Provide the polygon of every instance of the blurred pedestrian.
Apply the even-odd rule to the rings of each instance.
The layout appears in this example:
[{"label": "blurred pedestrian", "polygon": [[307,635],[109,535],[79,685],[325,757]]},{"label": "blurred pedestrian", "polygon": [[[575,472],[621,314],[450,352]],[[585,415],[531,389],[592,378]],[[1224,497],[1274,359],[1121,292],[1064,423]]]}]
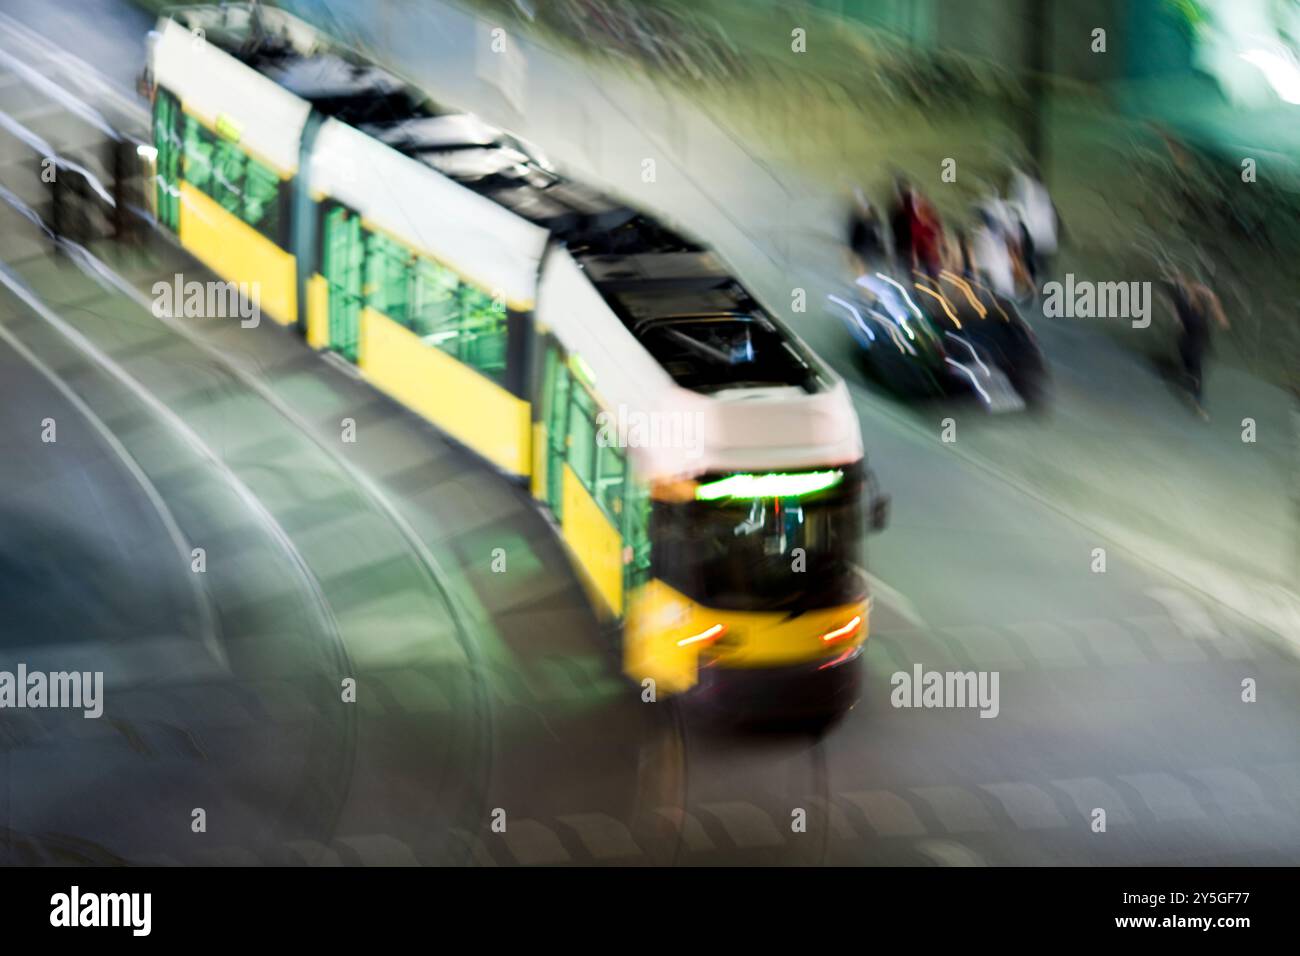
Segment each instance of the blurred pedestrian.
[{"label": "blurred pedestrian", "polygon": [[1009,247],[1005,221],[996,208],[987,203],[982,203],[975,208],[975,223],[969,235],[968,246],[972,273],[979,278],[997,295],[1007,298],[1013,297],[1015,290],[1014,268]]},{"label": "blurred pedestrian", "polygon": [[849,248],[859,274],[880,263],[887,258],[887,253],[882,224],[875,208],[860,187],[855,187],[853,204],[850,211],[849,234]]},{"label": "blurred pedestrian", "polygon": [[1171,297],[1180,329],[1177,347],[1182,368],[1182,383],[1197,413],[1206,421],[1209,417],[1203,403],[1204,357],[1210,346],[1212,323],[1223,329],[1230,327],[1217,295],[1206,285],[1181,270],[1175,270],[1173,275],[1165,284]]},{"label": "blurred pedestrian", "polygon": [[914,268],[920,268],[932,278],[936,278],[943,269],[946,252],[946,239],[942,221],[937,211],[930,202],[922,197],[914,196],[913,203],[914,214],[910,228],[913,251]]},{"label": "blurred pedestrian", "polygon": [[968,228],[960,226],[954,230],[952,269],[963,278],[970,279],[975,277],[973,256],[971,250],[971,233]]},{"label": "blurred pedestrian", "polygon": [[1033,282],[1037,284],[1050,272],[1051,262],[1058,249],[1058,216],[1049,192],[1039,177],[1035,167],[1031,165],[1025,168],[1013,168],[1010,187],[1010,201],[1019,219],[1022,235],[1023,257]]},{"label": "blurred pedestrian", "polygon": [[91,219],[92,203],[92,191],[84,171],[57,159],[50,182],[49,233],[56,252],[65,253],[64,241],[80,244],[88,243],[92,237]]},{"label": "blurred pedestrian", "polygon": [[910,183],[903,176],[896,176],[894,184],[894,196],[889,215],[890,229],[893,240],[894,255],[899,269],[909,273],[916,266],[913,230],[916,217],[915,199],[916,195]]}]

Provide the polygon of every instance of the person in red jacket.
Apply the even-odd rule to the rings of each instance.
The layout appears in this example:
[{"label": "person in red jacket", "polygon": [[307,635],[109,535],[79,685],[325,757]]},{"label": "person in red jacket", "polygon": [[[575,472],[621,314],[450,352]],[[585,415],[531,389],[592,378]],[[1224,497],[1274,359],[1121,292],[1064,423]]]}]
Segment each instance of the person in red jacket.
[{"label": "person in red jacket", "polygon": [[944,267],[944,254],[946,243],[942,222],[937,212],[929,201],[921,197],[916,197],[913,204],[913,218],[911,228],[911,234],[916,266],[932,277],[937,277]]}]

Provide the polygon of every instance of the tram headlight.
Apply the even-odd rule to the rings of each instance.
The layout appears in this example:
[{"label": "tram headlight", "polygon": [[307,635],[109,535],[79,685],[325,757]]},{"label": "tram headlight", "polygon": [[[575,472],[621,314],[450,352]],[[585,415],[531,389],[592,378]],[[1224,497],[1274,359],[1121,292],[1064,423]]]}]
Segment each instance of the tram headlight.
[{"label": "tram headlight", "polygon": [[860,630],[863,620],[862,615],[857,615],[845,624],[839,627],[827,631],[820,636],[824,644],[832,644],[852,637]]},{"label": "tram headlight", "polygon": [[678,647],[695,646],[706,646],[714,642],[725,632],[726,628],[724,624],[715,624],[705,630],[677,641]]}]

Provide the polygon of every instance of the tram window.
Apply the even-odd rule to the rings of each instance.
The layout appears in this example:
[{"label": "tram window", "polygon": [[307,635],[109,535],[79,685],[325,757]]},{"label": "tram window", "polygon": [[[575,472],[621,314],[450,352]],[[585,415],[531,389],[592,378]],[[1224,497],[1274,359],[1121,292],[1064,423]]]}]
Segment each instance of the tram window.
[{"label": "tram window", "polygon": [[621,527],[626,469],[626,460],[623,450],[613,446],[599,446],[598,451],[598,462],[595,495],[598,502],[616,527]]},{"label": "tram window", "polygon": [[596,448],[595,405],[584,389],[575,383],[572,392],[567,444],[568,462],[581,483],[590,491],[594,491]]},{"label": "tram window", "polygon": [[401,324],[407,325],[410,267],[414,257],[406,248],[380,234],[372,233],[367,236],[367,253],[365,269],[365,284],[367,304]]},{"label": "tram window", "polygon": [[454,327],[459,315],[459,304],[458,293],[460,281],[456,274],[424,257],[419,257],[414,268],[414,285],[411,305],[410,326],[415,333],[423,338],[434,336],[439,332]]},{"label": "tram window", "polygon": [[199,123],[191,117],[186,117],[184,129],[184,175],[186,180],[206,194],[212,195],[212,148],[207,138],[201,135]]},{"label": "tram window", "polygon": [[507,332],[505,311],[491,295],[467,284],[462,284],[461,292],[462,318],[462,333],[465,337],[463,361],[482,372],[491,376],[503,375],[505,368],[506,344]]},{"label": "tram window", "polygon": [[420,256],[411,270],[413,284],[409,320],[404,322],[425,341],[498,382],[502,380],[505,372],[507,335],[506,313],[490,295],[465,282],[453,270]]},{"label": "tram window", "polygon": [[278,205],[280,201],[280,178],[274,171],[253,160],[249,160],[245,169],[244,205],[241,215],[244,221],[273,237],[275,233],[279,210]]},{"label": "tram window", "polygon": [[223,208],[282,246],[280,209],[284,185],[275,171],[248,155],[235,143],[209,131],[193,117],[186,116],[184,122],[184,179],[214,200]]}]

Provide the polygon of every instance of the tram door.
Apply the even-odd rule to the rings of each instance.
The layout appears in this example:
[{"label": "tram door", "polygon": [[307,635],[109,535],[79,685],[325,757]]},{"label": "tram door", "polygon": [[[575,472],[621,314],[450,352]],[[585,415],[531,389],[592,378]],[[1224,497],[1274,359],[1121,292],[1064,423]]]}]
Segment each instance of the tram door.
[{"label": "tram door", "polygon": [[571,379],[561,351],[556,342],[552,341],[547,346],[544,386],[543,412],[546,429],[546,500],[557,520],[562,519],[563,473],[567,450],[568,414]]},{"label": "tram door", "polygon": [[364,253],[361,234],[360,216],[337,204],[325,216],[323,238],[323,274],[328,284],[329,347],[355,362],[357,358],[357,345],[359,333],[359,319],[362,302],[362,269]]},{"label": "tram door", "polygon": [[174,233],[179,233],[180,187],[183,146],[180,133],[182,116],[178,101],[171,93],[160,87],[155,93],[153,135],[156,151],[156,186],[154,203],[158,221]]}]

